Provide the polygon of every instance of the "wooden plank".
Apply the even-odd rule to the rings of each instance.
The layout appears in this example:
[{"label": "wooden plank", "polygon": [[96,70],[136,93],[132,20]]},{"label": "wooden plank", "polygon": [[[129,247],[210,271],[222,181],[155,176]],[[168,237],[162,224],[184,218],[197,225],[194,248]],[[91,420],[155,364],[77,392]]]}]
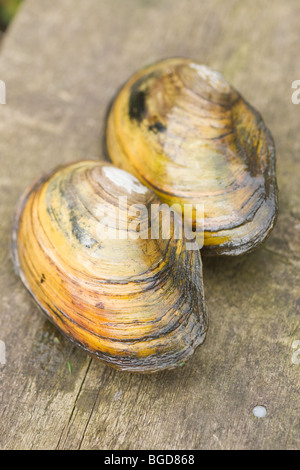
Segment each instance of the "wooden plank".
[{"label": "wooden plank", "polygon": [[[111,1],[86,0],[75,5],[72,0],[26,0],[2,45],[0,60],[0,78],[7,84],[7,105],[0,105],[0,228],[0,338],[6,345],[6,364],[0,364],[0,445],[1,449],[200,449],[294,449],[299,448],[300,425],[299,386],[300,364],[293,362],[293,342],[300,339],[300,304],[299,281],[300,251],[299,138],[299,107],[291,102],[291,82],[299,78],[297,55],[299,1],[217,0],[151,0]],[[185,366],[176,370],[148,376],[117,372],[88,357],[70,344],[42,316],[14,273],[8,250],[12,216],[17,199],[27,184],[40,173],[60,163],[86,158],[102,158],[102,139],[106,109],[117,88],[138,68],[160,58],[177,55],[191,57],[222,72],[263,115],[275,138],[278,156],[277,170],[280,193],[280,214],[276,228],[265,245],[250,255],[231,259],[204,259],[204,278],[210,325],[207,339]],[[254,405],[264,405],[268,412],[264,419],[255,418],[252,412]]]}]

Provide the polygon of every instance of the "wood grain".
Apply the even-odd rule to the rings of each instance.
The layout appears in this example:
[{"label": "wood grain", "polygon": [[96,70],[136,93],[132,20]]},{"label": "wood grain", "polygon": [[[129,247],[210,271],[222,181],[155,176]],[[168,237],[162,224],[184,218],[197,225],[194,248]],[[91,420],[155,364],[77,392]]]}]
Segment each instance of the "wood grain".
[{"label": "wood grain", "polygon": [[[300,339],[300,299],[299,284],[300,248],[299,139],[300,107],[291,102],[291,82],[300,78],[297,57],[300,5],[298,1],[220,0],[133,0],[127,3],[121,0],[77,2],[75,9],[73,0],[26,0],[2,43],[0,59],[0,77],[7,85],[7,105],[0,105],[0,339],[6,344],[6,364],[0,364],[0,448],[8,449],[299,449],[300,424],[299,389],[300,365],[292,362],[293,342]],[[275,139],[277,151],[277,171],[280,194],[280,212],[277,225],[267,242],[252,254],[230,259],[204,258],[204,279],[210,324],[207,340],[185,366],[174,371],[142,376],[118,372],[93,360],[70,344],[40,313],[14,272],[9,250],[12,217],[20,194],[34,178],[58,164],[80,159],[102,159],[102,141],[107,108],[118,87],[137,69],[156,60],[173,56],[190,57],[220,71],[262,114]],[[268,411],[265,419],[254,418],[252,411],[255,405],[264,405]]]}]

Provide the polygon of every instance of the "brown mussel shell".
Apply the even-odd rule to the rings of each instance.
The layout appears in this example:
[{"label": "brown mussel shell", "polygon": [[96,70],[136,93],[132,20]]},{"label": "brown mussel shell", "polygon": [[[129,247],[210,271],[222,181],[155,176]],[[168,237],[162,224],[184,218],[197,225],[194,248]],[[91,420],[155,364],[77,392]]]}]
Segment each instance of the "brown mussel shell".
[{"label": "brown mussel shell", "polygon": [[[207,318],[204,302],[201,256],[198,250],[188,250],[184,239],[164,236],[162,227],[157,238],[147,237],[150,226],[148,214],[141,210],[136,217],[142,233],[138,238],[128,237],[135,219],[132,214],[126,219],[127,210],[134,205],[150,208],[152,204],[161,205],[157,196],[134,177],[108,163],[87,160],[59,167],[35,181],[26,191],[19,203],[15,217],[12,236],[12,254],[15,268],[27,288],[48,318],[72,341],[94,357],[113,367],[134,372],[154,372],[165,369],[171,369],[184,363],[204,340],[207,328]],[[103,228],[116,229],[117,239],[103,237]],[[114,225],[113,211],[118,214],[118,227]],[[102,210],[103,206],[108,209],[106,215]],[[175,223],[171,213],[171,227]]]},{"label": "brown mussel shell", "polygon": [[202,204],[204,208],[204,241],[203,252],[210,254],[238,255],[252,250],[267,237],[274,225],[277,213],[277,187],[275,173],[275,149],[273,139],[260,114],[218,73],[205,66],[187,59],[175,58],[158,62],[135,73],[121,89],[112,103],[107,121],[106,142],[107,153],[115,165],[133,174],[144,184],[155,191],[161,200],[169,205],[180,204],[185,214],[195,224],[192,213],[187,213],[186,206]]}]

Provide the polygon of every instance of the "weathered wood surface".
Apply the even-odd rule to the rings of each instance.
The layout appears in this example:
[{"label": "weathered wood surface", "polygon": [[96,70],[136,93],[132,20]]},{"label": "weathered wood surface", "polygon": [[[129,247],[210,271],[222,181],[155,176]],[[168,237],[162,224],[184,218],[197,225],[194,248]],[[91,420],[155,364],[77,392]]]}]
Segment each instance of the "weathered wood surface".
[{"label": "weathered wood surface", "polygon": [[[300,78],[298,54],[300,4],[298,0],[246,0],[162,0],[120,0],[75,2],[71,0],[26,0],[2,45],[0,57],[0,78],[7,84],[7,105],[0,105],[0,227],[0,339],[6,344],[6,364],[0,365],[0,448],[5,449],[277,449],[299,449],[300,423],[299,385],[300,365],[292,362],[293,342],[300,339],[300,297],[299,284],[300,250],[299,137],[300,107],[291,103],[291,82]],[[150,376],[121,373],[104,366],[70,345],[40,313],[14,272],[10,258],[9,243],[12,216],[17,199],[27,184],[40,173],[60,163],[80,159],[102,157],[102,140],[106,108],[116,89],[138,68],[160,58],[179,55],[190,57],[220,70],[263,115],[276,140],[280,212],[277,226],[265,245],[250,255],[231,259],[204,259],[204,273],[210,328],[206,342],[183,368]],[[264,405],[268,412],[264,419],[255,418],[252,413],[254,405]]]}]

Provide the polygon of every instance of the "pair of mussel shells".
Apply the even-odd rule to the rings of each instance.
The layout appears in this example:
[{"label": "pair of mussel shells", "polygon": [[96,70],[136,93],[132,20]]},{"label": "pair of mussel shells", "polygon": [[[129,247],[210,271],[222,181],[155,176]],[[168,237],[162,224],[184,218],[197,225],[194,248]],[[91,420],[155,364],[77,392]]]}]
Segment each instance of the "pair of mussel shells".
[{"label": "pair of mussel shells", "polygon": [[[35,181],[25,192],[18,205],[14,221],[12,237],[12,252],[15,268],[27,288],[46,315],[69,339],[95,357],[116,368],[136,372],[152,372],[173,368],[185,363],[205,338],[208,324],[204,298],[201,253],[216,255],[238,255],[254,249],[267,237],[274,225],[277,211],[277,190],[275,172],[275,153],[273,140],[261,117],[221,75],[204,66],[187,59],[168,59],[145,68],[133,75],[118,93],[109,110],[106,133],[106,149],[112,163],[85,160],[59,167]],[[201,250],[192,249],[184,231],[177,230],[183,218],[190,222]],[[195,206],[203,206],[204,218],[200,225],[195,215]]]}]

